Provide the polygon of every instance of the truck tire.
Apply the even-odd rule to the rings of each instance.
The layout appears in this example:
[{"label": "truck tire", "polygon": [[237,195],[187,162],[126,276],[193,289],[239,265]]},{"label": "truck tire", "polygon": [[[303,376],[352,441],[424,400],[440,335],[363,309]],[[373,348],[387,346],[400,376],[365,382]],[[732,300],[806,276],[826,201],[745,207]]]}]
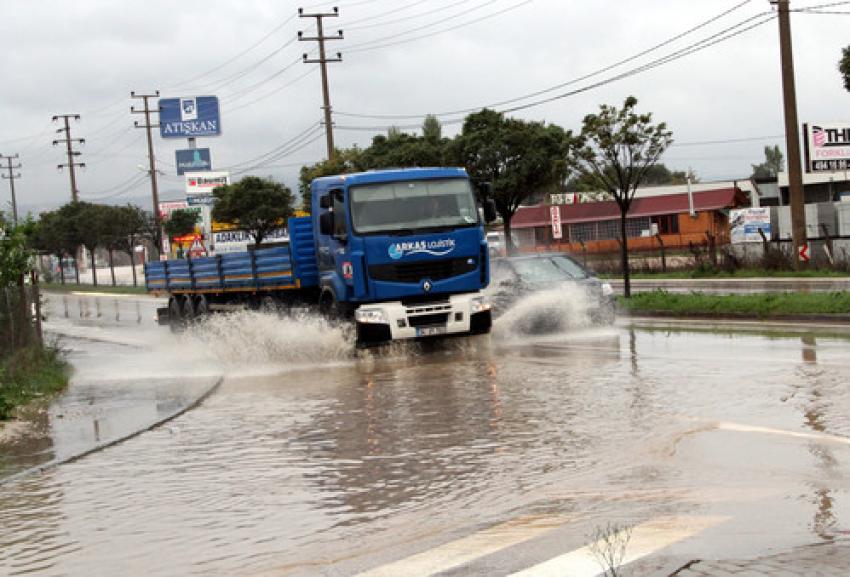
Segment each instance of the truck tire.
[{"label": "truck tire", "polygon": [[195,316],[199,318],[206,315],[210,313],[208,298],[204,295],[200,295],[197,299],[195,306]]},{"label": "truck tire", "polygon": [[346,320],[353,317],[353,309],[346,303],[340,303],[337,299],[335,293],[330,289],[324,289],[320,295],[319,308],[321,314],[329,321],[337,321]]},{"label": "truck tire", "polygon": [[181,310],[182,314],[181,317],[184,324],[190,323],[194,320],[196,316],[196,312],[194,300],[194,297],[190,295],[186,295],[183,299]]},{"label": "truck tire", "polygon": [[180,332],[184,327],[182,315],[182,308],[180,304],[179,297],[171,296],[168,303],[168,310],[169,326],[172,332]]}]

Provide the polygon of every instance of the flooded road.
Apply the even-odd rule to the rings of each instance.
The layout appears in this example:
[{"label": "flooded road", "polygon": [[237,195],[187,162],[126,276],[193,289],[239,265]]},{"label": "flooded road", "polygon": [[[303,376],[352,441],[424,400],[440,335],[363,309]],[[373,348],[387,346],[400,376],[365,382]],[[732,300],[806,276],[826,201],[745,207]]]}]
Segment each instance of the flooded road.
[{"label": "flooded road", "polygon": [[[434,575],[511,575],[585,545],[594,530],[609,523],[640,525],[675,519],[678,534],[646,557],[744,555],[839,538],[850,530],[850,354],[850,336],[813,330],[721,327],[620,321],[615,327],[588,328],[569,310],[573,327],[562,335],[517,335],[503,325],[490,336],[449,341],[433,347],[400,346],[377,353],[355,353],[345,332],[309,316],[283,319],[250,311],[216,318],[188,335],[175,336],[152,322],[154,303],[142,298],[51,296],[48,329],[61,336],[76,370],[69,396],[86,390],[127,399],[127,390],[185,393],[187,384],[225,375],[223,385],[202,404],[165,425],[84,458],[0,485],[0,575]],[[62,428],[51,411],[42,453],[78,437]],[[126,425],[127,413],[101,414],[105,426]]]}]

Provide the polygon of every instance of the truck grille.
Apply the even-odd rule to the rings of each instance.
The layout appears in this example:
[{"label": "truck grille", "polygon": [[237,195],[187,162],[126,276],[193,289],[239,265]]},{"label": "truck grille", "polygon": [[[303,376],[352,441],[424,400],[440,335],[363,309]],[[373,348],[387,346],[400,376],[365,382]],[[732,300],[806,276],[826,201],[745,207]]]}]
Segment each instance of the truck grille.
[{"label": "truck grille", "polygon": [[439,313],[437,314],[421,315],[408,317],[408,325],[415,328],[426,326],[435,326],[446,325],[448,318],[448,313]]},{"label": "truck grille", "polygon": [[395,263],[369,266],[369,274],[372,280],[409,283],[417,283],[426,278],[434,281],[446,279],[473,271],[477,265],[476,259],[472,257],[464,257],[451,259],[406,263]]}]

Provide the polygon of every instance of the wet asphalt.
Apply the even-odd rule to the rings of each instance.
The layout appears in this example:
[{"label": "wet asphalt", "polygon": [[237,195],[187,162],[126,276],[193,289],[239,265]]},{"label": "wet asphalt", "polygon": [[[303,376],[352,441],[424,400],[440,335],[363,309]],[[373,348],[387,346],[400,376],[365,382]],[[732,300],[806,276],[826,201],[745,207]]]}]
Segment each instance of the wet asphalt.
[{"label": "wet asphalt", "polygon": [[36,418],[38,435],[3,444],[0,477],[85,449],[98,439],[133,431],[190,402],[213,380],[224,375],[223,385],[199,406],[161,426],[94,454],[0,485],[0,575],[492,575],[597,574],[590,569],[549,573],[541,564],[582,548],[609,524],[636,527],[631,548],[648,552],[630,566],[634,575],[650,575],[689,559],[746,558],[799,546],[844,539],[850,529],[850,346],[850,333],[831,327],[619,320],[611,327],[590,327],[576,302],[562,306],[568,329],[555,335],[518,335],[508,314],[490,336],[357,353],[348,332],[307,314],[284,317],[251,312],[215,317],[186,334],[176,336],[152,322],[154,303],[145,297],[49,296],[47,329],[68,352],[75,371],[69,392]]}]

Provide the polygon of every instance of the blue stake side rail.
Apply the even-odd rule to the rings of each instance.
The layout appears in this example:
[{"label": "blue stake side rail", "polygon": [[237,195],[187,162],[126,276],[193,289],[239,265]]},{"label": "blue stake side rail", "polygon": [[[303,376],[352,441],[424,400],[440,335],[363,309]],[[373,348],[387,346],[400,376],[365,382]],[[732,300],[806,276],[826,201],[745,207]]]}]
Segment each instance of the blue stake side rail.
[{"label": "blue stake side rail", "polygon": [[259,247],[250,251],[200,258],[150,262],[145,265],[145,281],[148,292],[158,293],[191,294],[291,290],[315,286],[319,283],[311,221],[309,217],[289,218],[290,242],[267,248]]}]

